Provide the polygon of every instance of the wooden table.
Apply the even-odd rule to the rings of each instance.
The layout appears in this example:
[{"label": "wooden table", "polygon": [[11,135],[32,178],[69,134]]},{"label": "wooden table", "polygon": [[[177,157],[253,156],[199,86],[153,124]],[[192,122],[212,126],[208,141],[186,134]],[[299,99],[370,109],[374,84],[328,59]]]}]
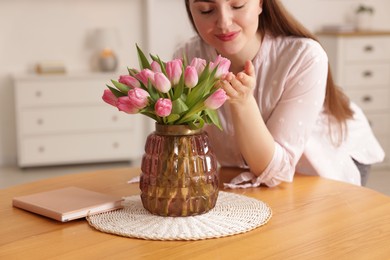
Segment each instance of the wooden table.
[{"label": "wooden table", "polygon": [[[63,176],[0,190],[0,259],[45,259],[49,258],[84,259],[110,258],[133,259],[343,259],[390,259],[390,197],[384,195],[369,189],[317,177],[297,175],[292,184],[283,184],[274,188],[264,187],[230,191],[257,198],[267,203],[273,209],[273,217],[266,225],[246,233],[223,238],[198,241],[151,241],[127,238],[100,232],[89,226],[85,219],[62,223],[12,207],[11,202],[13,197],[68,186],[77,186],[116,195],[125,196],[139,194],[138,185],[126,183],[130,178],[139,174],[140,170],[136,168],[123,168],[125,169],[107,170]],[[238,173],[238,169],[220,169],[221,181],[227,181]]]}]

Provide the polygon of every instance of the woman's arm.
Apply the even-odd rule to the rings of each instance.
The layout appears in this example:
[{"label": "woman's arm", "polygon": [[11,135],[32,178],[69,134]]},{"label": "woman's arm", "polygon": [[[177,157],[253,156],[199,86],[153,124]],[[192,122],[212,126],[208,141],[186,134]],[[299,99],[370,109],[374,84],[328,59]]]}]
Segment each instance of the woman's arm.
[{"label": "woman's arm", "polygon": [[[280,79],[280,86],[271,86],[283,91],[272,109],[270,116],[265,123],[261,115],[258,105],[252,92],[256,77],[253,72],[253,67],[249,61],[245,64],[245,69],[235,77],[231,74],[227,75],[223,83],[223,87],[228,94],[232,117],[232,122],[241,153],[252,172],[257,176],[261,176],[260,181],[274,185],[281,181],[291,180],[294,173],[296,164],[303,152],[306,143],[322,109],[325,95],[325,91],[327,71],[327,58],[323,50],[319,51],[311,47],[307,52],[296,60],[287,75]],[[258,102],[268,102],[266,99]]]},{"label": "woman's arm", "polygon": [[272,159],[274,151],[274,140],[265,123],[261,115],[257,104],[253,94],[253,89],[256,81],[253,64],[249,61],[247,61],[243,72],[238,73],[236,78],[231,72],[226,77],[222,85],[229,97],[228,105],[230,106],[236,136],[239,146],[241,152],[252,173],[258,176],[263,172]]}]

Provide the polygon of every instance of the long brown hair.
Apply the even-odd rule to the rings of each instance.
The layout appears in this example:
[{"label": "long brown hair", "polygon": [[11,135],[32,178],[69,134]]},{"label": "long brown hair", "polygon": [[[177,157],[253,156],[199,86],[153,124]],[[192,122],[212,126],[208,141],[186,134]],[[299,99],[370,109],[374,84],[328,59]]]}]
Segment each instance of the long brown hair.
[{"label": "long brown hair", "polygon": [[[258,30],[263,35],[266,33],[275,37],[280,36],[290,36],[310,38],[318,42],[318,39],[292,16],[282,5],[279,0],[263,0],[263,8],[262,12],[259,16],[259,21]],[[329,64],[328,65],[328,71],[325,100],[324,102],[325,112],[332,116],[336,121],[342,138],[335,142],[341,142],[346,130],[346,121],[353,117],[353,112],[350,107],[350,103],[348,98],[334,82]],[[189,6],[189,0],[185,0],[186,7],[189,18],[195,31],[197,32]]]}]

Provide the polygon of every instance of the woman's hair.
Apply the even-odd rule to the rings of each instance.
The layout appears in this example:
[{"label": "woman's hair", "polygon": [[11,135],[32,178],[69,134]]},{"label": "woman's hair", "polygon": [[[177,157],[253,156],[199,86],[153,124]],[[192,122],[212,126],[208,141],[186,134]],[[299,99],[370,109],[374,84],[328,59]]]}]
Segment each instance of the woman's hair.
[{"label": "woman's hair", "polygon": [[[280,36],[290,36],[310,38],[318,42],[318,39],[292,16],[282,5],[279,0],[263,0],[263,8],[262,12],[259,16],[259,22],[258,29],[263,36],[266,33],[275,37]],[[353,117],[353,112],[350,107],[348,97],[342,92],[340,88],[336,86],[333,80],[329,64],[328,65],[328,71],[326,91],[325,101],[324,103],[326,112],[334,117],[339,127],[339,131],[342,137],[344,136],[346,130],[346,121]],[[189,6],[189,0],[185,0],[186,7],[189,18],[195,31],[197,32]],[[342,138],[336,142],[341,142]]]}]

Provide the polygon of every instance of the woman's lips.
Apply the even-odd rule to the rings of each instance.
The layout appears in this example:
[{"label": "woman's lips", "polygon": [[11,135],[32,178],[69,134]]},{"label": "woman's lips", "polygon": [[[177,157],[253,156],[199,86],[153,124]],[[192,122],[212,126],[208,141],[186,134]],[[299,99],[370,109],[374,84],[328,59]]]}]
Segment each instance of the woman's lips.
[{"label": "woman's lips", "polygon": [[238,36],[239,32],[229,32],[231,33],[217,34],[216,36],[219,40],[224,41],[229,41],[233,40]]}]

